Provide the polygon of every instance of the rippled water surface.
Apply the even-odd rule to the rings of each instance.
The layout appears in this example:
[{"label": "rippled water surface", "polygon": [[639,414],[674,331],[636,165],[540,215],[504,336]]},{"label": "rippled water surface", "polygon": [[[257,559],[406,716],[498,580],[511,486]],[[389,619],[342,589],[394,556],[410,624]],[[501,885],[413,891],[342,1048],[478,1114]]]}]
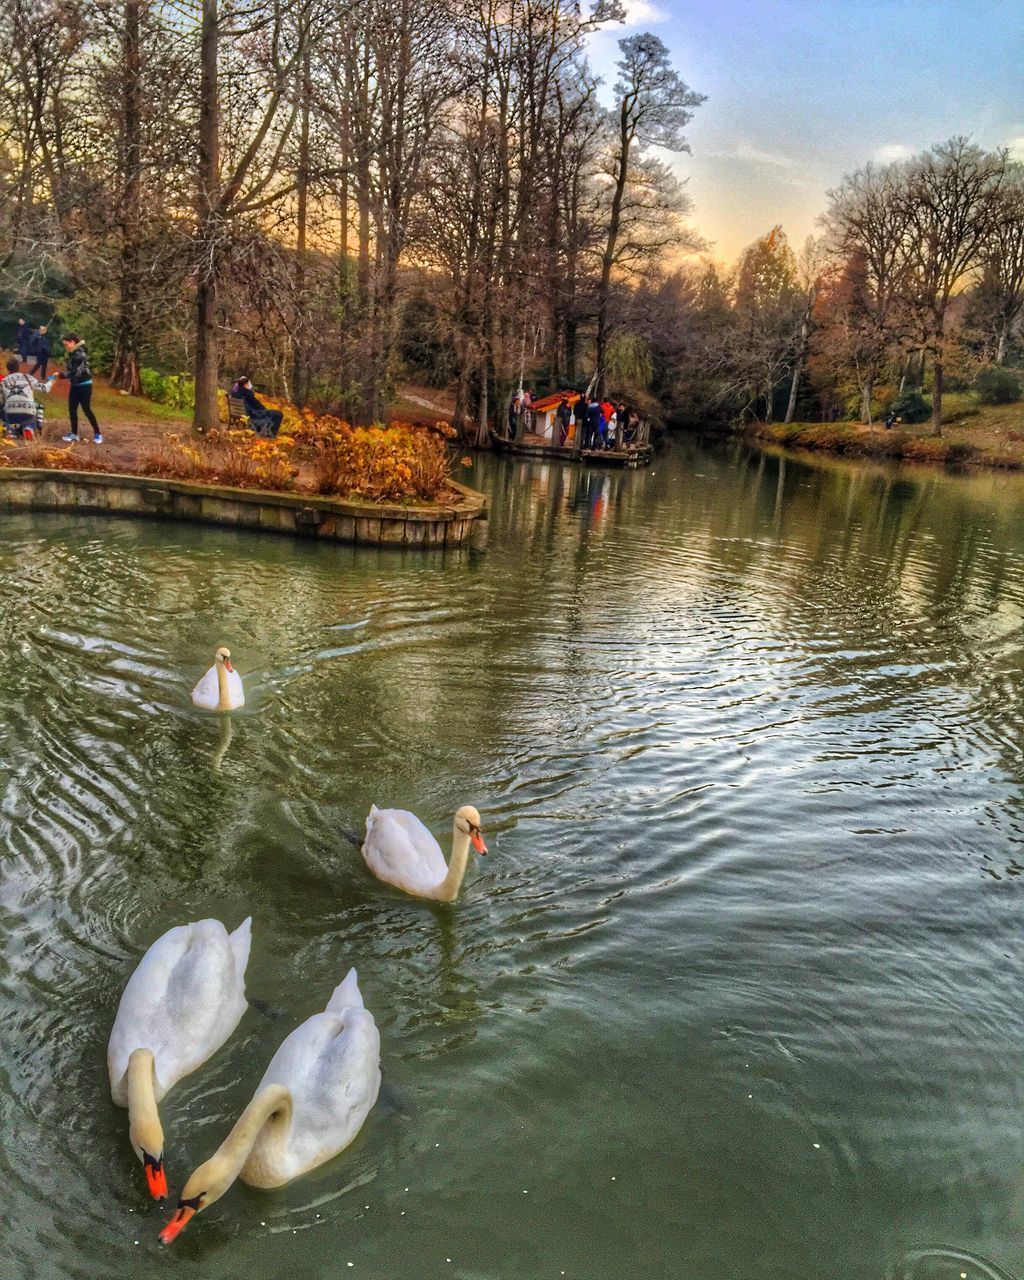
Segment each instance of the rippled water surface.
[{"label": "rippled water surface", "polygon": [[[567,1280],[1005,1279],[1024,1273],[1024,1027],[1022,1019],[1022,480],[797,462],[720,447],[686,446],[634,475],[481,460],[473,476],[494,498],[486,555],[379,553],[163,524],[43,516],[4,518],[0,554],[0,837],[0,1232],[3,1278],[121,1280],[169,1271],[188,1277]],[[149,1201],[105,1074],[105,1045],[122,986],[146,947],[171,924],[214,914],[232,926],[254,915],[249,1012],[227,1046],[163,1104],[172,1188],[221,1141],[286,1032],[319,1008],[352,963],[381,1028],[385,1091],[355,1145],[312,1175],[276,1193],[236,1186],[166,1251],[155,1240],[166,1215]],[[466,800],[483,811],[492,855],[475,859],[454,907],[417,904],[375,881],[339,833],[376,803],[412,807],[442,836]],[[193,711],[187,693],[224,639],[246,678],[247,707],[227,720]]]}]

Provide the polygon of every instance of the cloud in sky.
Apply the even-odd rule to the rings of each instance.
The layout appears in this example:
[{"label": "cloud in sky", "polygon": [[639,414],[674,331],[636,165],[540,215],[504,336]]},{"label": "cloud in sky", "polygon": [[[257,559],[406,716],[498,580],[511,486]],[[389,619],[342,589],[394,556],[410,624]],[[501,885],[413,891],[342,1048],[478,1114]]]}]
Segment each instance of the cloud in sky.
[{"label": "cloud in sky", "polygon": [[912,158],[917,153],[915,148],[905,143],[891,143],[883,145],[876,150],[873,156],[874,161],[883,165]]},{"label": "cloud in sky", "polygon": [[703,154],[716,158],[733,160],[763,167],[784,170],[796,169],[798,163],[795,159],[780,152],[759,147],[747,141],[742,140],[724,147],[707,151]]},{"label": "cloud in sky", "polygon": [[1012,159],[1020,161],[1024,161],[1024,134],[1008,138],[1004,144],[1009,151]]},{"label": "cloud in sky", "polygon": [[625,25],[630,27],[660,23],[668,21],[670,15],[650,0],[624,0],[624,8],[626,16]]}]

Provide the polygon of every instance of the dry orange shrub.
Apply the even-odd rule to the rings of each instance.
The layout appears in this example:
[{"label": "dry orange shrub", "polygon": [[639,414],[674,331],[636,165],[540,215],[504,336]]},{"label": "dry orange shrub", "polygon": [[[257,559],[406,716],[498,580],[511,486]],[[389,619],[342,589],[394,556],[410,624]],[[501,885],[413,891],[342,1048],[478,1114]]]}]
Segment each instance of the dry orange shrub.
[{"label": "dry orange shrub", "polygon": [[290,455],[294,442],[290,439],[270,439],[254,435],[248,428],[217,429],[201,437],[170,436],[156,449],[142,459],[139,468],[141,474],[188,480],[207,481],[243,488],[290,489],[299,471],[291,464]]},{"label": "dry orange shrub", "polygon": [[448,483],[451,465],[447,440],[455,433],[444,422],[431,429],[398,422],[388,427],[353,427],[337,418],[326,416],[315,418],[310,415],[304,418],[295,435],[301,457],[309,462],[315,477],[317,491],[324,494],[367,498],[374,501],[434,500]]},{"label": "dry orange shrub", "polygon": [[14,442],[5,438],[0,443],[7,447],[0,449],[0,466],[100,472],[108,470],[108,466],[99,455],[69,446],[61,448],[37,444],[25,444],[15,448]]}]

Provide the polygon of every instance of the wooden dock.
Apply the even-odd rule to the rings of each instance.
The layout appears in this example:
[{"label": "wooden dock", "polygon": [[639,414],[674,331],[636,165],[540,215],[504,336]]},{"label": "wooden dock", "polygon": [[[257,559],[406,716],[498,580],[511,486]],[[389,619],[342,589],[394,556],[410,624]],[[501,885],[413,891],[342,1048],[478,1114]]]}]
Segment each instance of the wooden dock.
[{"label": "wooden dock", "polygon": [[542,460],[583,463],[590,466],[635,469],[649,465],[653,459],[653,446],[648,442],[627,445],[621,448],[598,450],[583,450],[577,453],[570,444],[563,446],[555,445],[544,438],[528,433],[518,440],[512,440],[500,436],[491,431],[491,438],[495,451],[512,455],[529,457]]}]

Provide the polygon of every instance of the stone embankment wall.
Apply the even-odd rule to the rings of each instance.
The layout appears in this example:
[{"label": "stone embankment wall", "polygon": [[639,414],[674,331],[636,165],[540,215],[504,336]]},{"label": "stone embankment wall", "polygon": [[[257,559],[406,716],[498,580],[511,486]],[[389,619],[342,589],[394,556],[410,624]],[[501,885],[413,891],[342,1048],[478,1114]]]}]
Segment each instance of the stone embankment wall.
[{"label": "stone embankment wall", "polygon": [[455,496],[450,502],[404,506],[214,486],[140,476],[36,469],[4,468],[0,470],[0,510],[49,511],[151,517],[222,525],[362,545],[429,548],[458,547],[480,542],[486,516],[486,499],[472,488],[452,483]]}]

